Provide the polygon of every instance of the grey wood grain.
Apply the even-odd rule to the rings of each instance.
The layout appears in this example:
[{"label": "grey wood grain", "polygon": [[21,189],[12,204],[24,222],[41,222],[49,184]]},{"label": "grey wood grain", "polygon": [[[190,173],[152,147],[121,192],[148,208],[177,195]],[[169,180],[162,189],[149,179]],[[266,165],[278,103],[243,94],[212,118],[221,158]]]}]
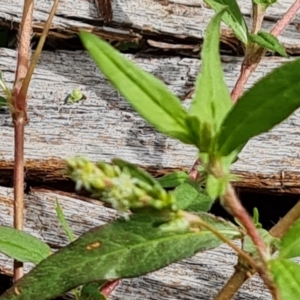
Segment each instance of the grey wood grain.
[{"label": "grey wood grain", "polygon": [[[201,44],[207,24],[214,12],[201,2],[195,0],[189,3],[185,0],[174,0],[169,2],[169,5],[162,5],[159,1],[149,0],[116,0],[112,1],[113,14],[113,23],[104,25],[99,17],[94,0],[79,0],[77,1],[67,0],[60,2],[56,15],[53,21],[52,32],[57,31],[61,34],[65,33],[72,34],[76,33],[79,29],[83,29],[94,32],[103,37],[118,40],[131,40],[140,38],[145,36],[147,40],[150,36],[160,40],[167,36],[172,39],[186,43],[184,39],[191,38],[196,40],[192,43]],[[22,0],[0,0],[0,21],[6,21],[7,24],[15,22],[20,24],[22,9]],[[300,19],[298,15],[286,29],[279,39],[283,42],[288,51],[294,53],[299,53],[299,40],[300,36],[299,27]],[[266,19],[263,24],[263,29],[270,30],[278,19],[294,1],[286,0],[280,1],[269,9],[266,14]],[[35,2],[34,20],[34,29],[39,32],[45,21],[51,8],[52,2],[44,0],[39,0]],[[245,14],[246,21],[249,27],[251,26],[251,20],[249,16],[251,13],[250,2],[245,0],[239,0],[241,11]],[[223,38],[230,42],[233,38],[226,26],[223,26]],[[98,25],[90,21],[100,21]],[[130,31],[134,30],[135,34]]]},{"label": "grey wood grain", "polygon": [[[41,180],[62,178],[64,176],[56,169],[63,168],[62,163],[65,158],[75,155],[84,155],[95,161],[100,160],[110,161],[114,157],[121,157],[158,173],[165,169],[189,169],[195,159],[196,151],[192,146],[185,145],[156,132],[152,127],[148,125],[132,110],[130,106],[110,85],[97,69],[93,62],[85,52],[56,51],[43,53],[30,85],[28,106],[30,122],[25,131],[25,155],[29,170],[45,169],[48,173]],[[237,185],[252,188],[259,188],[285,192],[299,192],[299,110],[285,122],[271,131],[250,141],[241,154],[238,162],[233,166],[232,171],[242,177]],[[174,57],[156,57],[136,54],[138,55],[125,55],[143,68],[163,80],[173,92],[180,96],[186,94],[194,84],[201,62],[197,59]],[[0,133],[1,137],[0,152],[0,170],[4,171],[12,167],[13,151],[13,130],[10,116],[6,110],[2,110],[0,116]],[[0,49],[0,66],[5,80],[9,86],[13,83],[16,51],[7,49]],[[225,78],[229,88],[232,88],[238,74],[241,58],[223,56],[223,63]],[[272,69],[289,60],[276,57],[270,57],[264,59],[248,83],[248,87]],[[64,104],[65,98],[76,88],[80,88],[88,99],[75,104]],[[188,107],[190,101],[184,101],[184,105]],[[58,164],[54,165],[51,159],[55,159]]]},{"label": "grey wood grain", "polygon": [[[199,299],[208,300],[214,297],[233,272],[236,261],[236,255],[228,246],[223,245],[215,249],[203,253],[199,253],[193,257],[171,265],[160,270],[138,278],[122,280],[122,282],[108,300],[163,299],[177,300],[182,299],[192,300]],[[96,226],[100,226],[116,218],[117,214],[113,209],[104,207],[99,203],[91,203],[47,191],[34,191],[31,195],[27,195],[25,201],[25,231],[54,246],[63,246],[67,244],[67,239],[57,220],[55,212],[55,200],[58,199],[70,227],[77,236]],[[268,300],[272,299],[259,278],[255,276],[245,284],[234,299],[243,300]],[[11,189],[0,187],[0,225],[12,226],[13,202]],[[0,253],[0,265],[3,271],[9,274],[12,270],[12,261]],[[34,266],[26,263],[26,272]]]}]

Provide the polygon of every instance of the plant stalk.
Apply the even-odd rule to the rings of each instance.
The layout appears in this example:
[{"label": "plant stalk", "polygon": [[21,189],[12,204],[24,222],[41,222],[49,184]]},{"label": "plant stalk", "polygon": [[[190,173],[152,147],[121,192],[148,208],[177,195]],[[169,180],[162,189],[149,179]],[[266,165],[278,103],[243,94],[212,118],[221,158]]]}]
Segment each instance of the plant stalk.
[{"label": "plant stalk", "polygon": [[244,267],[239,261],[235,268],[234,274],[230,277],[226,284],[222,288],[214,299],[215,300],[228,300],[232,299],[232,298],[238,290],[248,278],[250,278],[248,269]]},{"label": "plant stalk", "polygon": [[[15,146],[14,144],[15,151],[14,155],[15,159],[14,164],[14,228],[19,230],[23,230],[23,221],[24,199],[24,133],[25,119],[19,119],[14,121],[15,139]],[[23,276],[23,263],[15,260],[14,263],[14,281],[16,281]]]},{"label": "plant stalk", "polygon": [[[267,51],[263,47],[259,47],[254,54],[252,52],[253,60],[250,55],[250,57],[245,57],[241,67],[240,75],[236,83],[236,84],[231,93],[232,102],[236,102],[243,93],[244,87],[248,80],[250,76],[256,69],[261,59]],[[291,6],[281,19],[277,22],[273,28],[270,33],[276,37],[281,34],[293,19],[296,15],[300,7],[300,0],[296,0]]]},{"label": "plant stalk", "polygon": [[274,284],[268,273],[268,269],[265,265],[265,261],[255,262],[253,258],[247,253],[238,247],[230,240],[222,234],[212,226],[201,219],[200,217],[184,211],[180,211],[181,215],[192,225],[198,225],[201,229],[201,226],[207,229],[217,236],[219,239],[228,245],[234,250],[238,253],[239,257],[249,264],[253,269],[257,271],[260,276],[273,295],[275,300],[279,300],[278,295],[278,290]]},{"label": "plant stalk", "polygon": [[[23,10],[22,20],[19,33],[20,37],[19,41],[17,66],[13,91],[9,103],[13,121],[15,133],[14,175],[14,227],[19,230],[23,230],[24,191],[24,126],[28,123],[27,110],[27,94],[30,81],[46,38],[54,15],[58,4],[59,0],[55,0],[53,7],[46,23],[41,37],[39,43],[29,67],[30,57],[30,48],[32,29],[32,24],[34,1],[32,0],[25,0]],[[14,263],[14,281],[16,281],[23,276],[23,263],[16,261]]]},{"label": "plant stalk", "polygon": [[[250,268],[245,268],[245,266],[238,262],[234,273],[220,291],[214,300],[230,300],[243,284],[246,280],[250,278],[252,274],[254,274]],[[294,207],[282,218],[278,221],[276,225],[273,226],[269,232],[273,236],[278,238],[282,238],[283,236],[288,230],[293,223],[300,218],[300,201],[298,201]]]},{"label": "plant stalk", "polygon": [[20,93],[21,94],[26,96],[27,95],[29,86],[33,73],[38,61],[39,57],[41,53],[51,25],[54,16],[58,6],[59,2],[59,0],[54,0],[54,2],[50,13],[46,23],[43,29],[43,31],[37,47],[35,51],[25,77],[23,81]]},{"label": "plant stalk", "polygon": [[246,230],[248,235],[256,246],[261,260],[263,263],[268,256],[269,258],[269,252],[263,240],[259,234],[251,218],[246,210],[242,205],[239,200],[231,184],[228,184],[227,189],[224,196],[222,197],[221,202],[224,208],[235,217],[239,220]]},{"label": "plant stalk", "polygon": [[[32,25],[32,20],[34,1],[32,0],[25,0],[23,10],[22,20],[21,23],[19,36],[18,58],[14,86],[12,96],[9,101],[15,132],[14,172],[14,227],[19,230],[23,230],[23,219],[24,197],[24,125],[28,122],[26,108],[27,110],[26,95],[21,94],[20,90],[22,86],[22,82],[27,73],[30,56],[30,48]],[[14,281],[19,280],[23,275],[23,263],[14,260]]]},{"label": "plant stalk", "polygon": [[257,4],[253,2],[252,5],[252,10],[253,14],[252,21],[252,27],[251,31],[253,34],[257,34],[260,30],[262,25],[263,20],[265,11],[266,10],[264,5],[260,4]]}]

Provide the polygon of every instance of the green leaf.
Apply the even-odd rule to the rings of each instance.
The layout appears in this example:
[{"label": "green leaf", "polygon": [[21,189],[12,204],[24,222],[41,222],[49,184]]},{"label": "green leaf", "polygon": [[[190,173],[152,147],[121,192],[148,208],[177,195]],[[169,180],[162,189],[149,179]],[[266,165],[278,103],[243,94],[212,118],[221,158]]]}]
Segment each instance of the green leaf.
[{"label": "green leaf", "polygon": [[230,27],[231,27],[236,37],[245,44],[247,44],[248,40],[247,39],[248,29],[246,23],[237,3],[236,0],[205,0],[206,3],[210,6],[217,12],[221,11],[226,5],[228,7],[227,11],[224,14],[222,20]]},{"label": "green leaf", "polygon": [[107,43],[94,35],[86,32],[81,32],[79,35],[83,44],[105,76],[108,78],[111,83],[127,100],[139,114],[159,131],[169,136],[180,140],[185,143],[193,144],[193,136],[189,134],[189,130],[186,125],[185,120],[187,113],[181,104],[180,100],[168,89],[166,85],[152,75],[144,71],[124,57],[116,50]]},{"label": "green leaf", "polygon": [[226,190],[226,187],[228,183],[228,179],[227,177],[217,178],[214,176],[210,174],[207,177],[206,187],[206,191],[209,197],[213,200],[217,199],[219,197],[223,196]]},{"label": "green leaf", "polygon": [[250,34],[248,35],[250,40],[267,49],[277,52],[281,55],[285,57],[289,57],[288,56],[283,45],[279,42],[278,38],[267,32],[261,31],[256,34]]},{"label": "green leaf", "polygon": [[280,248],[279,256],[282,258],[291,258],[300,256],[300,234],[299,236],[300,228],[300,219],[298,219],[295,223],[291,225],[291,226],[287,232],[283,237],[281,241]]},{"label": "green leaf", "polygon": [[258,5],[264,5],[266,8],[272,4],[276,3],[278,1],[276,0],[253,0],[254,3]]},{"label": "green leaf", "polygon": [[70,242],[74,241],[76,239],[73,233],[67,223],[63,212],[61,208],[57,199],[56,200],[56,204],[55,208],[58,219],[65,232],[67,235]]},{"label": "green leaf", "polygon": [[[267,247],[277,246],[278,244],[279,239],[275,238],[266,230],[262,228],[258,228],[257,230],[262,239]],[[248,253],[252,255],[251,256],[256,258],[259,259],[259,256],[256,245],[254,245],[252,240],[247,234],[244,238],[243,243],[243,250]]]},{"label": "green leaf", "polygon": [[[191,256],[200,251],[204,251],[218,246],[222,243],[209,231],[204,229],[197,232],[189,231],[183,233],[165,232],[159,228],[162,224],[171,220],[170,215],[158,214],[156,216],[144,214],[136,214],[128,221],[119,219],[112,223],[95,228],[84,234],[71,244],[60,250],[43,261],[30,272],[14,284],[12,288],[8,290],[1,296],[1,300],[15,299],[30,300],[35,299],[37,295],[39,300],[51,299],[85,283],[101,280],[109,280],[136,277],[161,268],[171,263]],[[240,237],[240,233],[234,225],[204,213],[203,218],[212,224],[224,235],[230,239]]]},{"label": "green leaf", "polygon": [[86,96],[80,91],[81,90],[77,88],[73,90],[72,93],[71,93],[66,97],[65,102],[66,103],[75,103],[86,99]]},{"label": "green leaf", "polygon": [[8,104],[7,99],[1,96],[0,97],[0,107],[4,107],[9,105]]},{"label": "green leaf", "polygon": [[176,203],[178,208],[182,210],[190,211],[194,212],[205,211],[209,211],[213,203],[211,199],[199,185],[199,183],[190,180],[183,183],[176,188],[173,194],[176,198]]},{"label": "green leaf", "polygon": [[45,243],[31,235],[22,231],[17,230],[13,228],[4,226],[0,226],[0,252],[8,256],[21,262],[31,262],[37,264],[51,254],[51,250],[49,246]]},{"label": "green leaf", "polygon": [[200,119],[199,116],[188,115],[186,118],[186,123],[189,128],[191,134],[193,134],[195,140],[195,144],[194,144],[199,150],[207,152],[209,148],[211,141],[211,137],[212,139],[210,128],[212,126],[206,124],[206,123],[202,124],[199,119]]},{"label": "green leaf", "polygon": [[276,69],[253,86],[250,90],[245,93],[233,107],[224,121],[222,127],[218,140],[219,153],[224,156],[228,155],[233,151],[247,142],[251,138],[262,133],[266,132],[292,114],[300,105],[300,87],[299,83],[300,77],[300,59],[284,64],[284,65]]},{"label": "green leaf", "polygon": [[277,259],[269,262],[269,265],[275,282],[279,289],[280,295],[282,300],[298,300],[300,293],[300,266],[295,263],[285,259]]},{"label": "green leaf", "polygon": [[262,228],[262,225],[259,221],[259,212],[257,208],[255,206],[253,209],[253,223],[254,223],[256,228]]},{"label": "green leaf", "polygon": [[105,300],[106,298],[99,290],[99,283],[94,282],[86,284],[82,287],[80,295],[80,300]]},{"label": "green leaf", "polygon": [[189,178],[188,174],[186,172],[180,171],[175,171],[177,172],[173,172],[162,177],[157,179],[157,180],[162,187],[165,188],[169,188],[176,187],[182,183],[187,179]]},{"label": "green leaf", "polygon": [[202,152],[208,152],[209,144],[214,136],[218,131],[222,121],[228,112],[232,105],[228,89],[224,81],[222,67],[219,52],[220,28],[220,24],[222,16],[225,10],[223,9],[216,15],[212,19],[208,25],[204,42],[201,55],[203,60],[202,65],[202,71],[197,80],[195,96],[191,105],[189,113],[193,116],[197,116],[200,121],[200,128],[197,130],[200,131],[200,139],[202,142],[200,146]]}]

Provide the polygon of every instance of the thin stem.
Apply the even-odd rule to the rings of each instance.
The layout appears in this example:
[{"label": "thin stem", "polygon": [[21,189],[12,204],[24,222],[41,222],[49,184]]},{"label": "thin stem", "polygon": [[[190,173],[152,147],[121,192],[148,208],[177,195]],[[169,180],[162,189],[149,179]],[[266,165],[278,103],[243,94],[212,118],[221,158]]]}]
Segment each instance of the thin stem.
[{"label": "thin stem", "polygon": [[59,2],[59,0],[55,0],[48,18],[44,27],[43,32],[40,39],[37,47],[35,51],[29,67],[23,82],[20,93],[21,94],[26,96],[28,91],[29,86],[32,76],[42,50],[49,31],[52,21],[58,6]]},{"label": "thin stem", "polygon": [[265,11],[265,9],[264,5],[260,4],[255,4],[253,1],[252,4],[252,10],[253,14],[252,21],[252,27],[251,31],[253,34],[257,34],[260,30],[262,25],[263,20]]},{"label": "thin stem", "polygon": [[241,264],[239,262],[235,268],[235,273],[231,276],[227,282],[219,292],[215,298],[213,299],[216,300],[230,300],[235,294],[238,290],[249,277],[248,273],[248,269]]},{"label": "thin stem", "polygon": [[271,35],[272,33],[275,37],[276,36],[280,35],[291,22],[295,17],[297,13],[300,8],[300,0],[296,0],[291,6],[288,10],[283,16],[275,25],[271,31]]},{"label": "thin stem", "polygon": [[120,281],[121,280],[112,280],[114,281],[109,281],[102,286],[101,288],[101,292],[105,297],[109,297],[110,295],[116,288],[119,285]]},{"label": "thin stem", "polygon": [[261,270],[260,269],[262,268],[253,260],[254,259],[250,256],[244,251],[231,242],[231,240],[226,237],[212,226],[203,220],[198,216],[181,210],[180,214],[191,224],[206,228],[214,234],[222,241],[228,245],[235,251],[239,254],[239,256],[243,258],[250,265],[255,269]]},{"label": "thin stem", "polygon": [[[15,147],[14,145],[15,150],[14,177],[14,228],[19,230],[23,230],[23,221],[24,199],[24,157],[23,159],[24,151],[24,129],[25,121],[26,120],[22,119],[14,122],[15,136]],[[16,281],[23,276],[23,263],[16,261],[14,261],[14,281]]]},{"label": "thin stem", "polygon": [[[225,285],[220,291],[214,300],[230,300],[233,296],[239,289],[246,280],[252,275],[250,270],[243,265],[239,262],[238,263],[234,273]],[[300,201],[298,201],[296,205],[282,218],[279,221],[269,232],[273,236],[278,238],[282,238],[282,237],[287,231],[294,222],[300,218]]]},{"label": "thin stem", "polygon": [[256,270],[266,285],[267,285],[275,299],[278,299],[278,295],[277,297],[278,292],[276,287],[270,277],[268,273],[268,267],[267,269],[265,265],[263,260],[259,264],[255,262],[253,258],[244,251],[231,242],[228,238],[223,235],[217,230],[212,226],[200,218],[200,217],[184,211],[181,211],[180,214],[188,221],[193,225],[197,225],[201,227],[201,226],[206,228],[213,233],[222,241],[227,244],[234,250],[238,253],[240,258],[247,262],[254,270]]},{"label": "thin stem", "polygon": [[283,236],[288,230],[292,224],[300,218],[300,201],[298,201],[296,205],[282,218],[278,221],[276,225],[272,227],[273,228],[269,231],[271,235],[278,238],[282,238]]},{"label": "thin stem", "polygon": [[256,246],[262,262],[264,262],[267,257],[269,257],[269,253],[265,245],[263,240],[259,234],[251,218],[246,210],[242,205],[239,200],[231,184],[229,184],[226,191],[224,196],[221,198],[223,207],[235,217],[239,220],[246,230],[248,235]]},{"label": "thin stem", "polygon": [[[256,51],[256,52],[251,54],[250,57],[245,57],[244,61],[242,65],[240,75],[233,90],[232,89],[231,95],[233,102],[236,102],[243,92],[245,84],[246,84],[250,76],[256,69],[261,59],[265,54],[266,50],[260,47]],[[278,35],[282,33],[296,15],[300,7],[300,0],[296,0],[288,10],[283,16],[275,25],[271,31],[271,35],[272,34],[277,37]],[[251,59],[251,55],[253,58],[255,59]]]},{"label": "thin stem", "polygon": [[[20,29],[20,35],[18,51],[18,58],[15,79],[12,97],[8,99],[13,119],[15,134],[14,172],[14,227],[19,230],[23,230],[23,219],[24,197],[24,127],[27,122],[26,105],[26,96],[20,94],[20,89],[22,85],[22,82],[27,72],[30,55],[30,45],[32,25],[33,4],[34,4],[33,0],[25,0],[23,10],[23,14]],[[14,260],[14,281],[19,280],[23,275],[23,263]]]}]

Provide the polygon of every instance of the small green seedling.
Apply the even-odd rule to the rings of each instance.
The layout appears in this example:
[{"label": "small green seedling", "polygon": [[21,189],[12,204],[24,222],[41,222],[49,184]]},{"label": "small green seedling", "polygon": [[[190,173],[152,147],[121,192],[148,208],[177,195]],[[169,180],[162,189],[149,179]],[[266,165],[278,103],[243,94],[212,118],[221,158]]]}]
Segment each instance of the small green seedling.
[{"label": "small green seedling", "polygon": [[65,104],[71,104],[76,103],[82,100],[86,100],[86,96],[82,93],[80,89],[76,88],[66,97],[65,102]]}]

